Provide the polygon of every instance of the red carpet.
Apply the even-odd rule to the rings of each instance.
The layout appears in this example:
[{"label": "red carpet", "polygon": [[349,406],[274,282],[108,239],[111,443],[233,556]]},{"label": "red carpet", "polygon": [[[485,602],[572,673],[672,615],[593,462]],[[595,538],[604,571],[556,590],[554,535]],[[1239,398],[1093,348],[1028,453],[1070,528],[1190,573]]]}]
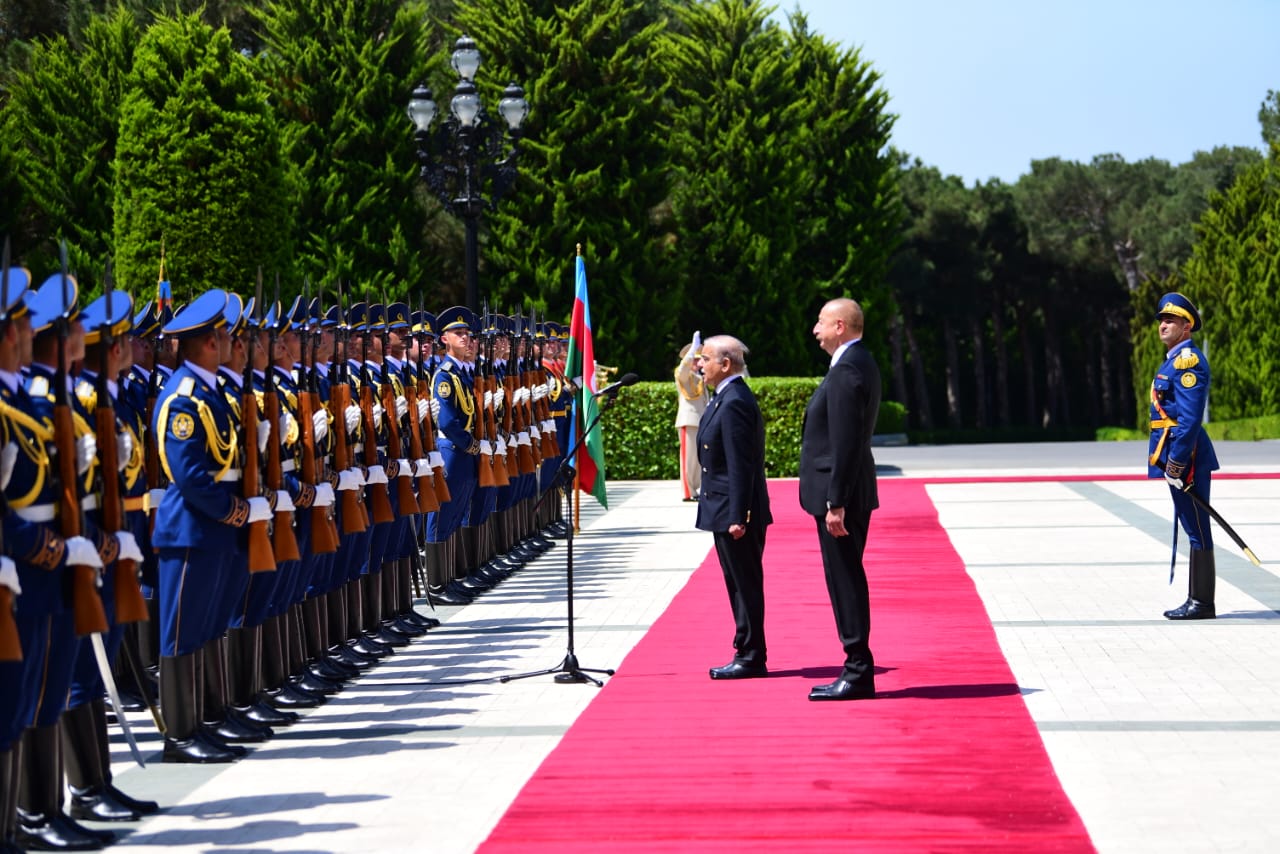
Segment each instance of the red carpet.
[{"label": "red carpet", "polygon": [[766,544],[766,592],[770,679],[712,683],[706,670],[731,658],[732,622],[718,564],[712,553],[531,779],[480,850],[503,851],[921,851],[1093,851],[1084,826],[1060,787],[973,585],[941,526],[920,480],[880,481],[882,509],[874,513],[867,556],[879,698],[869,702],[810,703],[807,689],[838,675],[842,658],[825,589],[813,520],[798,508],[795,481],[771,484],[775,519]]}]

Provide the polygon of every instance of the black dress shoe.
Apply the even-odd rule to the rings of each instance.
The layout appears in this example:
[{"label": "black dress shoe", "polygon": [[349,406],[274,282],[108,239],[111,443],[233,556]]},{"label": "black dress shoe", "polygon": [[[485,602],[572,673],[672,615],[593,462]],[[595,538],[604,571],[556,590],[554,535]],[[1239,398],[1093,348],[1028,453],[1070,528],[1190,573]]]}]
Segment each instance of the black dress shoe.
[{"label": "black dress shoe", "polygon": [[158,813],[161,808],[156,801],[138,799],[130,796],[114,786],[112,782],[108,781],[105,786],[114,800],[141,815],[150,815]]},{"label": "black dress shoe", "polygon": [[861,700],[874,698],[875,692],[873,684],[860,684],[847,681],[842,677],[829,684],[814,687],[809,694],[809,701],[824,701]]},{"label": "black dress shoe", "polygon": [[1183,605],[1163,613],[1164,617],[1171,620],[1191,620],[1216,619],[1216,613],[1214,605],[1189,598]]},{"label": "black dress shoe", "polygon": [[83,827],[66,815],[59,813],[30,813],[20,808],[17,815],[16,840],[19,850],[63,851],[79,851],[100,850],[115,840],[115,835],[108,831],[96,831]]},{"label": "black dress shoe", "polygon": [[436,603],[446,605],[466,605],[472,602],[473,596],[454,586],[453,581],[442,587],[432,587],[429,591],[431,597]]},{"label": "black dress shoe", "polygon": [[767,676],[767,668],[763,665],[755,665],[737,661],[733,661],[723,666],[711,668],[709,672],[712,680],[724,680],[758,678]]},{"label": "black dress shoe", "polygon": [[106,783],[82,788],[70,786],[70,797],[68,813],[72,819],[109,822],[131,822],[140,820],[142,814],[116,799]]},{"label": "black dress shoe", "polygon": [[228,763],[240,758],[237,754],[229,750],[216,746],[194,734],[191,738],[179,739],[165,738],[162,761],[168,763],[192,763],[199,764]]}]

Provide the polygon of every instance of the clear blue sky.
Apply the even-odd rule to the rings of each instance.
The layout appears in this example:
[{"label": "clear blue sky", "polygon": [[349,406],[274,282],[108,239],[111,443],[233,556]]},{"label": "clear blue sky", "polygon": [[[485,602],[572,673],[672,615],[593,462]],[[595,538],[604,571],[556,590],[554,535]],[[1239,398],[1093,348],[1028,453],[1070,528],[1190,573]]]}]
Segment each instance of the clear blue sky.
[{"label": "clear blue sky", "polygon": [[1262,146],[1256,113],[1268,89],[1280,90],[1280,0],[871,0],[776,0],[779,20],[798,7],[807,14],[810,28],[847,48],[857,48],[879,73],[897,119],[892,144],[947,174],[959,175],[969,184],[995,177],[1011,183],[1030,169],[1030,161],[1054,156],[1086,162],[1097,154],[1118,153],[1130,162],[1154,156],[1178,164],[1219,145]]}]

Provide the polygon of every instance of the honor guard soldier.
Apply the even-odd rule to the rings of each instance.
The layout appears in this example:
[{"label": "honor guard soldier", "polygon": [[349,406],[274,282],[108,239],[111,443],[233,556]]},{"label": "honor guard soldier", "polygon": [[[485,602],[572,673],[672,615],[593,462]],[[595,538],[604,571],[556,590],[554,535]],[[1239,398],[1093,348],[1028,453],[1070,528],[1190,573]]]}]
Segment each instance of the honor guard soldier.
[{"label": "honor guard soldier", "polygon": [[[66,542],[76,553],[64,556],[61,573],[46,572],[22,577],[23,606],[31,605],[42,621],[40,629],[48,642],[36,688],[34,714],[23,737],[18,808],[17,842],[26,848],[92,850],[114,840],[114,833],[82,827],[62,811],[62,770],[59,752],[59,722],[66,705],[81,644],[77,633],[100,632],[107,628],[96,586],[102,567],[117,559],[120,544],[83,522],[83,501],[96,474],[97,447],[89,420],[72,393],[67,366],[84,358],[84,331],[79,319],[77,282],[65,274],[54,274],[29,301],[33,340],[26,389],[32,418],[47,429],[45,448],[29,443],[18,456],[7,493],[13,510],[28,521],[52,523],[51,531],[80,531]],[[68,468],[75,485],[64,493],[61,480]],[[93,548],[81,551],[84,538]]]},{"label": "honor guard soldier", "polygon": [[1163,613],[1170,620],[1213,619],[1216,615],[1214,602],[1216,574],[1209,513],[1191,495],[1198,496],[1205,504],[1209,503],[1211,472],[1219,467],[1215,450],[1202,424],[1210,386],[1209,362],[1191,339],[1202,326],[1200,314],[1192,302],[1180,293],[1169,293],[1160,299],[1156,313],[1161,341],[1166,348],[1166,357],[1156,374],[1150,392],[1149,478],[1163,477],[1169,485],[1175,512],[1173,557],[1176,561],[1176,539],[1179,525],[1190,540],[1189,584],[1188,599],[1180,606]]},{"label": "honor guard soldier", "polygon": [[163,760],[171,762],[230,762],[244,753],[243,748],[231,745],[200,725],[205,693],[202,652],[209,643],[221,637],[226,627],[226,613],[208,604],[224,601],[225,588],[235,574],[232,564],[240,554],[224,545],[250,523],[270,520],[274,512],[268,499],[257,495],[246,500],[239,495],[239,483],[228,479],[238,459],[239,426],[219,387],[216,372],[230,350],[226,313],[228,293],[215,289],[199,297],[164,327],[164,334],[176,340],[182,362],[165,385],[152,423],[161,463],[170,482],[158,511],[152,545],[159,550],[160,652],[162,705],[167,723]]},{"label": "honor guard soldier", "polygon": [[461,576],[462,563],[459,558],[459,532],[476,493],[479,470],[478,409],[472,381],[466,366],[472,352],[473,334],[477,322],[474,315],[467,307],[455,306],[437,314],[439,337],[444,346],[444,354],[431,382],[432,409],[437,412],[437,447],[443,458],[451,499],[435,513],[428,516],[426,542],[430,591],[435,600],[448,604],[467,604],[473,596],[455,583]]},{"label": "honor guard soldier", "polygon": [[[143,474],[142,417],[121,400],[116,379],[128,369],[132,359],[132,346],[125,336],[131,324],[132,302],[127,294],[111,290],[86,307],[80,316],[85,332],[85,365],[76,383],[75,392],[83,412],[94,417],[100,461],[111,460],[114,466],[99,465],[93,489],[81,505],[92,524],[119,539],[119,560],[105,565],[100,591],[109,630],[102,635],[107,662],[117,660],[127,624],[145,621],[147,612],[138,583],[138,567],[144,558],[137,537],[147,543],[146,484]],[[104,683],[90,638],[81,638],[69,697],[61,725],[64,761],[71,796],[69,813],[73,818],[100,821],[133,821],[158,811],[156,802],[135,800],[112,785]]]}]

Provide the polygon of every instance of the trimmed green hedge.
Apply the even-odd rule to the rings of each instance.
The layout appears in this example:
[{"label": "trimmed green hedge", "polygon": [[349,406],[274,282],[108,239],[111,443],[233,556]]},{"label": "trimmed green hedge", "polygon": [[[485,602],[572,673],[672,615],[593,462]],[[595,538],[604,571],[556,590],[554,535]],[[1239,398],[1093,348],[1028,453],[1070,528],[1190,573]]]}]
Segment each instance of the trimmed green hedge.
[{"label": "trimmed green hedge", "polygon": [[[674,383],[642,382],[621,391],[618,403],[602,417],[607,477],[620,480],[674,479],[679,477],[679,437],[674,425],[677,395]],[[760,403],[766,426],[766,473],[769,478],[798,476],[802,424],[805,407],[820,378],[751,378],[750,384]],[[895,402],[883,402],[878,420],[876,433],[904,433],[906,408]]]}]

